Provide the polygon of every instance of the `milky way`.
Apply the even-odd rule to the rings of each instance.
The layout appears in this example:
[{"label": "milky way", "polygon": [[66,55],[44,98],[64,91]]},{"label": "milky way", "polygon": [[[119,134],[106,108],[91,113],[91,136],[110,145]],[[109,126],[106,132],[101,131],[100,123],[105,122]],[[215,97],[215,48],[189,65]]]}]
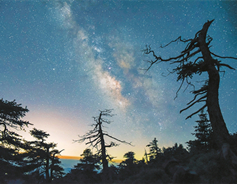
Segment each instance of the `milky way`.
[{"label": "milky way", "polygon": [[[164,45],[180,36],[187,39],[192,38],[207,20],[215,19],[208,33],[213,39],[211,50],[218,55],[227,56],[237,56],[236,50],[237,44],[236,29],[236,14],[233,10],[237,2],[220,2],[210,1],[192,2],[158,1],[154,2],[136,1],[86,1],[68,0],[66,1],[43,1],[1,2],[0,31],[1,44],[0,55],[0,81],[1,97],[7,100],[14,100],[28,107],[30,111],[25,118],[32,122],[36,128],[43,129],[51,135],[49,140],[58,143],[58,148],[65,148],[64,155],[70,155],[79,156],[85,148],[84,144],[72,143],[74,139],[90,130],[93,120],[92,116],[98,116],[99,110],[114,109],[113,122],[104,128],[113,136],[131,142],[135,146],[121,145],[108,151],[114,156],[122,158],[123,154],[129,151],[134,151],[139,159],[144,155],[144,149],[149,142],[156,137],[160,147],[172,146],[175,142],[185,144],[189,139],[194,139],[191,134],[198,116],[185,120],[187,116],[195,110],[195,107],[179,115],[179,111],[192,99],[190,87],[183,93],[185,87],[180,90],[178,97],[174,100],[180,83],[175,81],[177,76],[168,74],[172,69],[172,65],[164,64],[155,65],[148,72],[144,71],[149,65],[146,60],[152,59],[143,55],[142,50],[148,44],[156,51],[157,55],[167,58],[178,55],[186,45],[175,43],[161,50],[160,45]],[[228,70],[221,76],[220,95],[220,103],[227,126],[231,133],[237,132],[237,128],[235,124],[237,103],[236,95],[236,72]],[[206,75],[194,77],[193,84],[200,85],[197,81],[205,80]],[[237,69],[237,62],[233,60],[225,61]]]}]

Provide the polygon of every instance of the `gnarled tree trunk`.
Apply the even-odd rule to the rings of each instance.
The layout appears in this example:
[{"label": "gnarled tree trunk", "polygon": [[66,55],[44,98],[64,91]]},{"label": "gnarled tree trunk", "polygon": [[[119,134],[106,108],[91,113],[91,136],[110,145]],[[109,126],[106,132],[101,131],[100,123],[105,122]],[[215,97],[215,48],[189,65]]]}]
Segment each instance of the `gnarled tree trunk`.
[{"label": "gnarled tree trunk", "polygon": [[203,28],[200,32],[199,37],[199,47],[201,50],[203,57],[205,63],[207,67],[208,76],[209,78],[208,82],[207,95],[206,103],[209,116],[213,131],[217,146],[218,146],[221,152],[220,153],[221,159],[223,159],[225,164],[228,166],[229,170],[232,174],[232,181],[236,180],[237,178],[236,165],[237,167],[237,157],[235,153],[233,152],[233,148],[231,148],[229,144],[231,140],[229,132],[227,128],[223,117],[221,111],[219,104],[219,97],[218,99],[219,93],[219,89],[220,77],[219,72],[215,65],[215,62],[219,62],[218,61],[212,58],[211,55],[210,51],[206,42],[206,37],[207,31],[212,21],[208,21],[208,22],[204,24]]},{"label": "gnarled tree trunk", "polygon": [[220,109],[218,96],[219,86],[220,79],[219,72],[215,66],[214,64],[216,60],[212,58],[210,51],[206,42],[206,37],[207,31],[212,22],[213,21],[208,21],[208,22],[204,24],[203,29],[200,31],[198,43],[199,41],[199,47],[201,50],[205,64],[206,64],[209,78],[208,84],[207,95],[207,108],[214,135],[217,142],[216,142],[219,148],[220,148],[224,145],[222,144],[229,142],[230,136],[228,131],[224,120]]},{"label": "gnarled tree trunk", "polygon": [[[177,56],[166,59],[156,55],[154,51],[148,45],[144,51],[145,54],[152,54],[155,60],[147,61],[151,64],[147,69],[147,71],[156,63],[164,62],[172,64],[178,65],[171,73],[178,73],[177,81],[181,81],[180,87],[176,93],[176,97],[185,80],[188,85],[192,84],[189,80],[196,74],[201,74],[204,72],[208,72],[208,84],[205,83],[200,89],[192,91],[194,98],[188,103],[186,108],[182,109],[180,112],[187,110],[193,106],[198,103],[204,103],[204,105],[196,111],[187,117],[186,119],[190,118],[202,110],[207,107],[208,112],[216,143],[220,151],[220,158],[223,159],[223,162],[232,173],[234,182],[237,178],[237,157],[236,155],[237,151],[236,146],[231,145],[231,137],[227,128],[223,117],[220,109],[218,96],[219,90],[220,77],[219,72],[219,68],[223,66],[231,69],[235,69],[230,66],[215,59],[212,56],[225,59],[227,58],[236,59],[235,57],[225,57],[219,56],[213,53],[209,49],[209,45],[213,39],[211,37],[207,37],[207,32],[211,24],[215,20],[211,20],[206,22],[201,30],[196,33],[194,38],[186,40],[181,38],[181,36],[167,44],[160,47],[162,48],[166,47],[172,43],[180,41],[187,44],[186,48]],[[193,59],[194,55],[197,59]],[[196,55],[201,54],[202,56]]]},{"label": "gnarled tree trunk", "polygon": [[[103,168],[103,172],[107,172],[108,168],[108,162],[106,158],[106,151],[104,138],[101,126],[101,124],[99,121],[99,131],[101,142],[101,152],[102,160]],[[99,120],[100,122],[100,119]]]}]

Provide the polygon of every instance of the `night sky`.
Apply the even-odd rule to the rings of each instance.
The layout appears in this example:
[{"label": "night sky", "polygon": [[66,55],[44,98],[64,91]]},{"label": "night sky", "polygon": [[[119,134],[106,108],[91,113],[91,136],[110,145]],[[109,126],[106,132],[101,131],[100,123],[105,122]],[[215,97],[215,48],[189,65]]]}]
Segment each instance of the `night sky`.
[{"label": "night sky", "polygon": [[[127,151],[134,151],[137,159],[142,159],[146,145],[156,137],[160,148],[172,146],[176,143],[182,143],[186,147],[185,142],[195,139],[191,134],[194,130],[195,121],[199,119],[197,115],[185,121],[188,115],[197,110],[198,105],[180,114],[179,112],[193,97],[189,92],[194,89],[190,87],[184,92],[185,86],[179,91],[178,98],[174,99],[180,83],[176,81],[177,75],[168,75],[174,66],[167,64],[154,65],[146,74],[144,69],[150,65],[146,62],[148,57],[143,55],[142,51],[148,43],[155,50],[157,55],[166,58],[178,55],[186,46],[181,43],[175,43],[164,49],[160,48],[160,44],[164,45],[180,36],[187,39],[193,38],[207,20],[215,19],[208,32],[213,39],[211,51],[219,55],[237,57],[237,2],[231,1],[161,1],[127,1],[75,0],[59,1],[61,0],[43,1],[6,1],[2,0],[0,6],[0,97],[8,101],[15,100],[31,111],[23,118],[35,124],[21,134],[27,139],[31,139],[28,132],[35,127],[43,130],[50,134],[48,141],[58,143],[58,150],[65,149],[61,155],[80,156],[86,147],[84,143],[73,143],[73,140],[79,139],[78,135],[83,135],[91,129],[94,122],[92,116],[99,116],[99,110],[114,109],[115,116],[111,118],[113,122],[105,127],[106,132],[115,137],[130,142],[135,146],[123,145],[108,149],[108,153],[120,160]],[[231,134],[237,131],[236,121],[237,103],[236,93],[237,85],[237,71],[226,69],[225,74],[221,72],[220,95],[220,104],[226,124]],[[194,77],[193,83],[198,86],[198,81],[205,80],[207,75]],[[237,60],[225,59],[232,67],[237,68]],[[107,139],[108,143],[112,140]]]}]

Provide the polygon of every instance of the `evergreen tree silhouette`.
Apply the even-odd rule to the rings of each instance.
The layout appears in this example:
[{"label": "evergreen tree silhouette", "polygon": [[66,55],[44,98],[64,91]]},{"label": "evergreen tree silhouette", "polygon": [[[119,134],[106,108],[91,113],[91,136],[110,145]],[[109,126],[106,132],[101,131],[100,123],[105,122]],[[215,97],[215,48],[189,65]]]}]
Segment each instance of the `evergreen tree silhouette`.
[{"label": "evergreen tree silhouette", "polygon": [[29,110],[28,111],[27,107],[24,108],[14,100],[13,101],[9,101],[1,99],[0,100],[0,181],[4,181],[4,179],[9,178],[13,179],[15,176],[16,178],[19,173],[23,173],[22,172],[20,167],[22,163],[22,159],[19,155],[19,152],[23,150],[24,149],[24,145],[23,141],[21,137],[18,133],[15,132],[15,130],[24,130],[25,127],[28,127],[28,125],[33,125],[26,121],[22,120],[22,119],[26,114]]},{"label": "evergreen tree silhouette", "polygon": [[126,153],[125,153],[123,157],[126,158],[126,159],[119,164],[120,172],[120,176],[123,180],[124,179],[131,176],[135,174],[136,171],[137,161],[135,158],[135,153],[131,151],[130,151]]},{"label": "evergreen tree silhouette", "polygon": [[80,163],[79,163],[75,166],[73,166],[77,169],[89,172],[92,172],[99,169],[100,168],[99,164],[99,160],[97,156],[92,153],[91,149],[87,149],[89,148],[85,149],[81,155],[84,158],[80,159]]},{"label": "evergreen tree silhouette", "polygon": [[148,154],[150,157],[150,161],[154,159],[157,159],[159,154],[161,153],[161,149],[159,148],[157,142],[158,144],[158,141],[155,137],[153,141],[152,139],[152,143],[151,141],[148,145],[145,146],[149,147],[150,153]]},{"label": "evergreen tree silhouette", "polygon": [[184,148],[182,144],[179,144],[179,146],[176,142],[175,145],[172,147],[164,148],[163,146],[163,153],[165,158],[169,159],[174,158],[180,161],[185,161],[185,160],[188,155],[188,151]]},{"label": "evergreen tree silhouette", "polygon": [[195,133],[191,133],[196,137],[196,140],[187,142],[189,149],[190,152],[197,151],[208,151],[212,146],[212,130],[210,122],[207,118],[207,114],[202,110],[199,115],[200,120],[195,121],[199,124],[196,126],[194,126],[195,130]]},{"label": "evergreen tree silhouette", "polygon": [[131,151],[126,153],[125,153],[123,157],[127,159],[123,162],[128,166],[129,167],[130,167],[134,165],[136,161],[135,157],[135,153]]},{"label": "evergreen tree silhouette", "polygon": [[25,172],[27,172],[32,175],[33,175],[38,178],[37,179],[41,180],[45,177],[45,182],[50,182],[52,179],[62,177],[64,173],[63,169],[60,165],[61,161],[59,159],[56,155],[61,153],[63,150],[59,151],[55,149],[57,145],[56,143],[47,143],[45,142],[49,135],[45,131],[34,128],[34,129],[30,131],[31,135],[37,140],[33,141],[30,141],[26,142],[27,147],[27,152],[26,152],[22,154],[27,162],[23,168]]}]

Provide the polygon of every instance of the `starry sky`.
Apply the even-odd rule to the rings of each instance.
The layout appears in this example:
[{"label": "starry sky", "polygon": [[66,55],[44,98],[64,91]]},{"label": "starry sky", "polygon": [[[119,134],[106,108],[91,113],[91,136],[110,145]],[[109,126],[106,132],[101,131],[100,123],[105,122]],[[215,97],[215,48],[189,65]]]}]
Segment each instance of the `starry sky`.
[{"label": "starry sky", "polygon": [[[180,36],[187,39],[193,38],[207,20],[215,19],[207,33],[213,38],[211,51],[219,55],[237,57],[237,12],[237,3],[233,1],[137,1],[64,0],[44,1],[43,0],[9,1],[2,0],[0,4],[0,88],[1,98],[8,101],[15,100],[30,110],[24,118],[34,124],[20,134],[30,140],[29,130],[35,127],[43,130],[50,134],[48,141],[56,142],[58,150],[65,149],[61,154],[71,156],[80,156],[86,147],[84,143],[74,143],[73,140],[79,139],[78,135],[83,135],[91,129],[94,122],[92,116],[99,116],[99,110],[112,109],[115,116],[111,118],[112,123],[104,127],[109,134],[119,139],[131,142],[135,146],[123,145],[108,149],[108,153],[120,160],[127,151],[134,151],[137,159],[142,159],[146,145],[156,137],[160,148],[172,146],[176,143],[182,143],[186,147],[185,142],[195,139],[191,134],[198,119],[197,115],[188,120],[184,119],[198,108],[197,106],[180,114],[179,112],[192,98],[190,87],[183,93],[185,87],[180,90],[178,97],[174,100],[180,83],[176,81],[177,75],[167,75],[173,66],[168,64],[155,65],[146,73],[142,70],[150,66],[146,61],[150,57],[143,55],[142,51],[148,43],[155,51],[157,55],[167,58],[178,55],[186,45],[175,43],[161,50],[160,45],[164,45]],[[237,75],[236,71],[226,69],[225,75],[221,74],[220,93],[220,104],[229,132],[233,133],[237,131],[236,120],[237,101],[236,94],[237,85],[236,83]],[[206,79],[206,75],[194,77],[193,83],[198,86],[200,81]],[[237,69],[237,60],[224,59],[226,63]],[[107,139],[108,143],[112,140]]]}]

